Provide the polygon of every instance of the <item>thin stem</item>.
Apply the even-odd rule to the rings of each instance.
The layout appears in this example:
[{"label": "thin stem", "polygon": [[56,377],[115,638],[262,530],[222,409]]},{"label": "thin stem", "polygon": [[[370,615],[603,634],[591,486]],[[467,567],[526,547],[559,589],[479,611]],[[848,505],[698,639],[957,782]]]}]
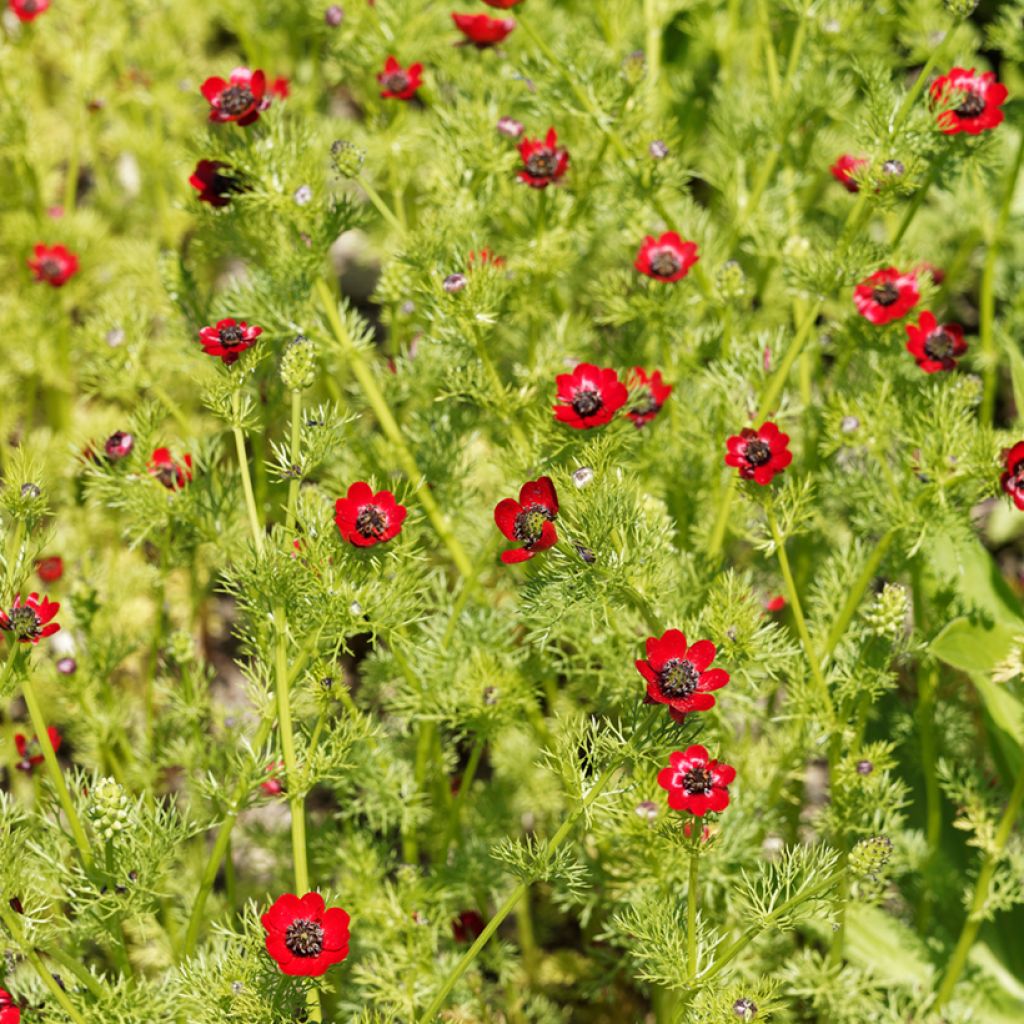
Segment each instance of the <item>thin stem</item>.
[{"label": "thin stem", "polygon": [[485,745],[485,739],[478,736],[473,746],[459,785],[459,789],[454,801],[449,818],[450,823],[446,846],[449,846],[461,830],[461,815],[478,768]]},{"label": "thin stem", "polygon": [[829,722],[835,721],[835,710],[822,669],[809,632],[785,547],[784,539],[781,535],[774,512],[769,510],[767,516],[768,525],[775,544],[777,557],[796,625],[810,668],[812,676],[818,688],[821,700],[828,713]]},{"label": "thin stem", "polygon": [[932,1008],[935,1013],[947,1002],[965,966],[983,919],[983,913],[995,872],[1024,799],[1024,768],[1020,768],[1018,772],[1008,804],[998,826],[996,834],[978,877],[970,909]]},{"label": "thin stem", "polygon": [[[510,432],[517,446],[524,451],[529,451],[530,445],[525,433],[516,418],[508,415],[505,400],[506,394],[504,385],[491,358],[481,333],[474,325],[470,330],[471,338],[478,357],[483,365],[496,400],[499,402],[497,409],[505,428]],[[540,197],[542,201],[547,193],[542,193]]]},{"label": "thin stem", "polygon": [[405,233],[403,225],[378,193],[363,175],[357,175],[355,180],[366,194],[370,201],[391,227],[401,234]]},{"label": "thin stem", "polygon": [[83,864],[87,869],[91,867],[93,862],[92,852],[85,832],[73,802],[50,740],[46,722],[42,712],[30,673],[26,670],[22,683],[22,692],[49,776],[68,820],[74,840]]},{"label": "thin stem", "polygon": [[995,291],[995,274],[999,248],[1008,220],[1011,205],[1024,157],[1024,131],[1022,131],[1015,156],[1005,188],[1002,201],[992,236],[986,249],[980,292],[979,335],[984,387],[980,415],[981,424],[989,424],[993,417],[998,376],[998,355],[994,337]]},{"label": "thin stem", "polygon": [[244,498],[254,545],[258,554],[263,555],[264,532],[256,504],[245,445],[244,435],[238,421],[240,417],[241,391],[237,389],[232,397],[232,409],[233,415],[232,432],[234,436],[237,455],[242,482]]},{"label": "thin stem", "polygon": [[161,402],[186,435],[192,433],[192,425],[180,407],[171,397],[161,384],[152,380],[147,386],[149,391]]},{"label": "thin stem", "polygon": [[347,360],[396,456],[436,532],[444,544],[457,568],[469,585],[476,586],[472,563],[439,507],[422,475],[371,369],[353,343],[339,315],[337,303],[325,281],[319,280],[316,287],[335,338],[343,350]]},{"label": "thin stem", "polygon": [[[290,461],[292,469],[299,466],[301,421],[301,392],[297,390],[291,392],[291,423],[290,446]],[[300,482],[298,475],[293,475],[289,481],[286,516],[286,531],[290,535],[294,529],[296,518],[296,508]]]},{"label": "thin stem", "polygon": [[[691,985],[696,977],[698,968],[697,955],[697,915],[698,893],[699,855],[695,847],[690,853],[688,886],[687,895],[687,959],[688,975]],[[695,822],[692,827],[697,828]]]}]

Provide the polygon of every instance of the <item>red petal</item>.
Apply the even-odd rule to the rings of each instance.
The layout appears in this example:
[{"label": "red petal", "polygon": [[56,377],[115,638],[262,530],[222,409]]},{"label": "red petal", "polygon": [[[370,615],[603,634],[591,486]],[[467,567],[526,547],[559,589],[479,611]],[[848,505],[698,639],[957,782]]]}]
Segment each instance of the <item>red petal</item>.
[{"label": "red petal", "polygon": [[211,104],[227,87],[227,83],[223,78],[217,77],[211,77],[206,80],[200,88],[202,94]]}]

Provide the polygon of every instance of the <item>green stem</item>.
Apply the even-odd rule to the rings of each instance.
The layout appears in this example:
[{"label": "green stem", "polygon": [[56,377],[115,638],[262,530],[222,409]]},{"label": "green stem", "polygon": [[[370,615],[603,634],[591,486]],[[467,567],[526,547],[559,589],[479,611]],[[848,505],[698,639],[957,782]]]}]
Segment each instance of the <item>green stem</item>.
[{"label": "green stem", "polygon": [[337,303],[325,281],[319,280],[316,286],[332,331],[343,352],[396,456],[436,532],[444,544],[457,568],[469,585],[476,586],[472,563],[439,507],[422,475],[371,369],[352,341],[339,315]]},{"label": "green stem", "polygon": [[461,815],[478,768],[486,742],[482,737],[478,737],[474,743],[467,764],[460,781],[459,789],[454,801],[449,818],[449,830],[446,842],[446,847],[450,845],[461,830]]},{"label": "green stem", "polygon": [[[525,433],[516,418],[508,415],[506,408],[506,389],[492,360],[479,330],[474,325],[469,331],[478,357],[483,365],[496,401],[498,402],[497,409],[502,422],[506,429],[512,436],[517,446],[524,452],[531,450]],[[542,193],[541,201],[547,193]]]},{"label": "green stem", "polygon": [[192,425],[180,407],[172,398],[163,386],[154,380],[148,384],[148,390],[161,402],[183,431],[186,436],[192,433]]},{"label": "green stem", "polygon": [[50,740],[46,722],[36,694],[30,672],[26,670],[22,683],[22,692],[46,767],[47,772],[68,820],[71,831],[83,865],[87,868],[91,868],[93,861],[92,852],[85,832],[71,797]]},{"label": "green stem", "polygon": [[357,175],[355,179],[358,184],[363,190],[373,205],[395,231],[400,234],[404,233],[403,225],[378,193],[363,175]]},{"label": "green stem", "polygon": [[[291,393],[291,424],[290,447],[290,462],[293,469],[299,465],[301,420],[301,392],[296,390]],[[300,484],[299,476],[293,476],[289,481],[286,517],[286,530],[290,537],[294,529],[296,518],[296,507]]]},{"label": "green stem", "polygon": [[[698,893],[699,855],[695,847],[690,853],[688,886],[687,895],[687,959],[688,977],[691,985],[696,978],[698,969],[697,954],[697,915]],[[697,830],[697,823],[692,821],[692,827]],[[699,831],[695,840],[699,843]]]},{"label": "green stem", "polygon": [[236,389],[232,397],[232,408],[233,416],[232,431],[234,438],[242,483],[244,498],[254,545],[259,556],[263,554],[264,532],[256,504],[246,451],[244,435],[239,422],[240,417],[241,391]]},{"label": "green stem", "polygon": [[1010,798],[978,877],[970,909],[949,964],[931,1010],[936,1014],[947,1002],[964,968],[984,917],[984,909],[995,872],[1010,835],[1024,797],[1024,766],[1018,772]]},{"label": "green stem", "polygon": [[996,389],[998,378],[998,355],[994,337],[995,291],[995,274],[999,248],[1008,221],[1010,209],[1024,158],[1024,131],[1022,131],[1015,156],[1006,185],[996,223],[986,251],[980,291],[979,335],[984,387],[980,413],[980,423],[990,424],[994,413]]}]

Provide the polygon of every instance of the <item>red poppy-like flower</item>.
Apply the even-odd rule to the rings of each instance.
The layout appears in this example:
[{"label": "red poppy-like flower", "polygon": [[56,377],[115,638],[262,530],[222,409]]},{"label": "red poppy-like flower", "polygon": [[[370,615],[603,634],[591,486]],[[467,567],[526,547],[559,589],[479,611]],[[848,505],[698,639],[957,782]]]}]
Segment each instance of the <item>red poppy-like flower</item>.
[{"label": "red poppy-like flower", "polygon": [[876,271],[854,289],[853,300],[858,312],[873,324],[882,325],[901,318],[916,305],[920,297],[915,272],[901,273],[896,267],[888,267]]},{"label": "red poppy-like flower", "polygon": [[498,9],[509,9],[519,4],[523,0],[482,0],[486,5]]},{"label": "red poppy-like flower", "polygon": [[1002,488],[1012,499],[1017,508],[1024,511],[1024,441],[1020,441],[1003,453],[1005,469],[1000,478]]},{"label": "red poppy-like flower", "polygon": [[54,287],[61,287],[79,270],[78,256],[62,245],[49,246],[39,243],[34,246],[33,255],[27,262],[38,282],[45,282]]},{"label": "red poppy-like flower", "polygon": [[950,72],[935,79],[929,87],[933,105],[945,107],[937,116],[937,121],[943,133],[951,135],[963,132],[973,135],[996,128],[1004,119],[1004,113],[1001,107],[1007,97],[1007,88],[996,81],[995,73],[990,72],[976,74],[974,68],[967,70],[955,66]]},{"label": "red poppy-like flower", "polygon": [[647,276],[666,283],[678,281],[687,275],[690,269],[698,260],[697,247],[694,242],[684,240],[675,232],[665,232],[657,240],[651,236],[646,236],[639,250],[634,263],[636,269]]},{"label": "red poppy-like flower", "polygon": [[229,204],[231,194],[240,191],[239,183],[234,177],[223,172],[230,169],[228,165],[218,161],[200,160],[189,180],[189,184],[199,192],[198,199],[215,207],[221,207]]},{"label": "red poppy-like flower", "polygon": [[570,158],[567,150],[558,146],[556,130],[551,126],[543,140],[526,138],[519,144],[518,150],[525,166],[518,173],[518,179],[535,188],[545,188],[550,184],[561,179],[567,170]]},{"label": "red poppy-like flower", "polygon": [[257,325],[249,326],[246,321],[238,321],[228,318],[217,322],[216,326],[206,326],[199,331],[199,338],[202,344],[204,353],[222,358],[224,365],[231,365],[236,361],[242,352],[254,346],[263,329]]},{"label": "red poppy-like flower", "polygon": [[46,597],[41,598],[37,593],[31,593],[23,602],[20,595],[16,596],[10,609],[6,612],[0,609],[0,629],[11,633],[18,642],[38,644],[39,640],[52,635],[59,631],[61,625],[52,621],[60,608],[59,602],[52,602]]},{"label": "red poppy-like flower", "polygon": [[420,62],[412,64],[407,68],[403,68],[394,56],[388,56],[383,71],[377,75],[377,81],[383,86],[380,97],[404,100],[412,99],[422,84],[422,74],[423,66]]},{"label": "red poppy-like flower", "polygon": [[393,539],[400,531],[408,510],[397,502],[391,491],[374,492],[367,483],[361,481],[352,484],[348,489],[346,497],[337,499],[335,506],[335,521],[342,538],[359,547],[367,547]]},{"label": "red poppy-like flower", "polygon": [[323,975],[329,967],[344,960],[348,956],[350,916],[346,911],[337,907],[326,909],[323,898],[317,893],[309,893],[301,897],[287,893],[278,898],[260,919],[266,931],[266,950],[286,975],[315,977]]},{"label": "red poppy-like flower", "polygon": [[134,446],[134,438],[132,434],[124,431],[116,431],[105,440],[104,449],[106,456],[113,461],[117,461],[126,457],[130,454]]},{"label": "red poppy-like flower", "polygon": [[841,183],[846,190],[851,193],[859,193],[859,186],[854,176],[861,168],[869,165],[869,160],[848,154],[842,154],[829,169],[834,178]]},{"label": "red poppy-like flower", "polygon": [[63,574],[63,565],[62,558],[58,556],[51,556],[39,560],[36,564],[36,569],[38,577],[45,583],[51,583],[60,579]]},{"label": "red poppy-like flower", "polygon": [[766,601],[764,605],[766,612],[771,613],[776,613],[782,610],[786,605],[786,598],[782,595],[776,595]]},{"label": "red poppy-like flower", "polygon": [[508,498],[499,502],[494,511],[495,522],[503,535],[510,540],[520,542],[523,546],[501,553],[501,561],[506,564],[513,564],[528,560],[538,552],[552,547],[557,542],[557,533],[554,525],[559,509],[556,491],[550,477],[544,476],[535,481],[528,481],[521,487],[518,501]]},{"label": "red poppy-like flower", "polygon": [[266,79],[263,70],[251,71],[243,66],[231,70],[229,82],[217,76],[206,79],[200,90],[211,106],[209,120],[220,123],[236,122],[243,127],[256,121],[259,117],[266,91]]},{"label": "red poppy-like flower", "polygon": [[266,770],[269,774],[268,778],[260,783],[260,787],[263,792],[269,796],[279,796],[284,790],[284,784],[280,776],[281,771],[285,766],[283,761],[278,761],[267,765]]},{"label": "red poppy-like flower", "polygon": [[472,270],[478,262],[481,267],[488,265],[497,268],[505,265],[505,259],[494,254],[487,248],[482,248],[478,253],[475,251],[470,251],[467,259],[467,269]]},{"label": "red poppy-like flower", "polygon": [[277,76],[269,86],[269,91],[271,95],[281,100],[287,99],[290,94],[290,83],[288,78],[284,76]]},{"label": "red poppy-like flower", "polygon": [[659,786],[667,791],[669,807],[674,810],[685,810],[699,817],[710,811],[715,812],[723,811],[729,804],[728,786],[735,778],[735,769],[708,757],[708,751],[702,745],[692,745],[684,752],[677,751],[670,754],[668,767],[662,769],[657,778]]},{"label": "red poppy-like flower", "polygon": [[177,462],[172,456],[168,448],[162,447],[153,451],[148,466],[149,473],[153,476],[166,488],[170,490],[181,490],[193,479],[192,470],[192,459],[190,454],[184,454],[182,463]]},{"label": "red poppy-like flower", "polygon": [[515,27],[515,20],[511,18],[494,18],[484,14],[473,15],[453,13],[451,17],[457,28],[465,35],[467,40],[480,49],[495,45],[505,39]]},{"label": "red poppy-like flower", "polygon": [[[23,22],[30,22],[47,10],[50,5],[50,0],[9,0],[8,6],[18,19]],[[0,1024],[9,1024],[3,1017],[0,1012]],[[11,1021],[17,1021],[13,1017]]]},{"label": "red poppy-like flower", "polygon": [[779,431],[775,423],[767,422],[757,429],[745,428],[738,435],[730,436],[727,441],[726,464],[737,468],[742,479],[752,479],[760,485],[767,485],[775,475],[789,466],[792,460],[792,454],[788,449],[789,437]]},{"label": "red poppy-like flower", "polygon": [[924,311],[917,324],[906,324],[908,339],[906,348],[914,357],[919,367],[927,373],[955,369],[956,360],[969,348],[964,340],[962,327],[956,323],[938,324],[932,312]]},{"label": "red poppy-like flower", "polygon": [[[19,760],[16,766],[19,770],[30,774],[44,759],[39,738],[35,735],[29,740],[24,734],[15,733],[14,740]],[[52,726],[48,726],[47,732],[52,749],[56,752],[61,746],[62,738],[58,730]],[[0,1024],[2,1024],[2,1017],[0,1017]]]},{"label": "red poppy-like flower", "polygon": [[5,990],[0,989],[0,1024],[20,1024],[21,1018],[21,1013],[19,1008],[14,1005],[13,997]]},{"label": "red poppy-like flower", "polygon": [[468,944],[477,938],[483,931],[486,924],[482,916],[475,910],[462,911],[452,923],[452,932],[454,940],[461,944]]},{"label": "red poppy-like flower", "polygon": [[656,370],[649,377],[641,367],[633,367],[629,379],[629,388],[632,396],[631,405],[626,414],[634,423],[638,430],[656,416],[673,390],[672,386],[663,383],[660,371]]},{"label": "red poppy-like flower", "polygon": [[646,642],[647,660],[636,660],[636,667],[647,682],[647,696],[651,701],[667,705],[680,714],[707,710],[714,706],[716,700],[710,693],[729,683],[729,675],[724,669],[708,669],[716,654],[716,646],[709,640],[700,640],[689,646],[684,634],[677,629],[669,629],[659,638],[649,637]]},{"label": "red poppy-like flower", "polygon": [[628,392],[615,370],[609,368],[603,369],[583,362],[570,374],[561,374],[556,377],[558,405],[553,406],[556,420],[563,422],[576,429],[590,429],[608,423],[628,399]]}]

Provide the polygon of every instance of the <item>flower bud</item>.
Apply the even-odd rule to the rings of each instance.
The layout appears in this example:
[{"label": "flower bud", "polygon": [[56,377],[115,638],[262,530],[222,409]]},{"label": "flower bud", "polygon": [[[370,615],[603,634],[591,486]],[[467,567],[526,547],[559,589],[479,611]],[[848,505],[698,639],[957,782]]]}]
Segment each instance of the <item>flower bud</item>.
[{"label": "flower bud", "polygon": [[878,637],[895,639],[902,633],[909,608],[909,598],[906,590],[902,585],[886,583],[869,608],[864,612],[864,617],[870,631]]},{"label": "flower bud", "polygon": [[649,154],[653,159],[660,160],[666,158],[669,154],[669,149],[663,140],[655,140],[650,143],[648,150]]},{"label": "flower bud", "polygon": [[73,675],[77,669],[77,664],[74,658],[70,657],[65,657],[58,660],[56,664],[56,668],[59,673],[63,675]]},{"label": "flower bud", "polygon": [[332,28],[336,28],[340,26],[344,18],[344,12],[341,6],[334,4],[327,8],[324,13],[324,20],[327,26]]},{"label": "flower bud", "polygon": [[852,434],[859,430],[861,424],[859,418],[855,416],[849,415],[841,419],[840,427],[841,431],[846,434]]},{"label": "flower bud", "polygon": [[522,135],[525,129],[523,124],[516,120],[507,116],[502,116],[497,123],[497,131],[502,135],[510,139],[515,140],[519,139]]},{"label": "flower bud", "polygon": [[742,268],[738,262],[729,260],[720,267],[716,276],[716,284],[718,292],[721,298],[727,301],[740,301],[745,298],[747,290],[747,281]]},{"label": "flower bud", "polygon": [[281,359],[280,374],[285,387],[292,391],[298,391],[311,386],[315,382],[316,360],[315,345],[302,335],[298,335],[285,349]]},{"label": "flower bud", "polygon": [[882,170],[884,174],[895,177],[901,177],[905,172],[905,166],[900,160],[894,159],[888,159],[882,165]]},{"label": "flower bud", "polygon": [[108,437],[104,444],[104,450],[107,457],[113,461],[117,461],[129,455],[134,447],[134,438],[132,434],[122,431],[117,431]]},{"label": "flower bud", "polygon": [[87,812],[97,831],[105,839],[109,841],[131,824],[133,807],[128,795],[121,785],[110,777],[99,780],[93,788],[90,797],[90,801]]},{"label": "flower bud", "polygon": [[874,771],[874,766],[872,761],[866,759],[857,761],[855,768],[858,774],[862,776],[870,775]]},{"label": "flower bud", "polygon": [[573,472],[572,477],[574,485],[579,489],[586,487],[591,483],[594,477],[594,470],[589,467],[581,467]]},{"label": "flower bud", "polygon": [[886,866],[891,858],[893,847],[891,841],[885,835],[877,835],[860,841],[854,847],[849,856],[849,868],[855,875],[865,878],[876,878]]},{"label": "flower bud", "polygon": [[628,83],[635,86],[642,80],[646,72],[646,57],[644,51],[639,49],[633,51],[626,56],[622,63],[622,69],[625,77]]},{"label": "flower bud", "polygon": [[451,294],[458,293],[465,287],[468,282],[467,277],[460,273],[454,273],[447,276],[442,284],[445,291]]},{"label": "flower bud", "polygon": [[653,801],[644,801],[635,806],[635,813],[640,817],[646,820],[653,820],[658,816],[659,810],[658,805]]},{"label": "flower bud", "polygon": [[746,1022],[752,1021],[756,1019],[758,1011],[757,1005],[750,998],[745,997],[735,1000],[733,1006],[733,1014],[740,1020]]},{"label": "flower bud", "polygon": [[293,200],[297,206],[304,206],[309,204],[313,198],[313,193],[311,188],[307,183],[297,188],[293,194]]},{"label": "flower bud", "polygon": [[22,485],[20,492],[22,496],[30,500],[38,499],[41,495],[41,490],[39,486],[32,482],[28,482]]},{"label": "flower bud", "polygon": [[351,178],[359,174],[365,160],[365,151],[350,142],[343,140],[336,140],[331,146],[331,154],[336,168],[342,176]]},{"label": "flower bud", "polygon": [[944,0],[944,5],[949,13],[958,18],[966,18],[970,16],[978,6],[978,0]]}]

